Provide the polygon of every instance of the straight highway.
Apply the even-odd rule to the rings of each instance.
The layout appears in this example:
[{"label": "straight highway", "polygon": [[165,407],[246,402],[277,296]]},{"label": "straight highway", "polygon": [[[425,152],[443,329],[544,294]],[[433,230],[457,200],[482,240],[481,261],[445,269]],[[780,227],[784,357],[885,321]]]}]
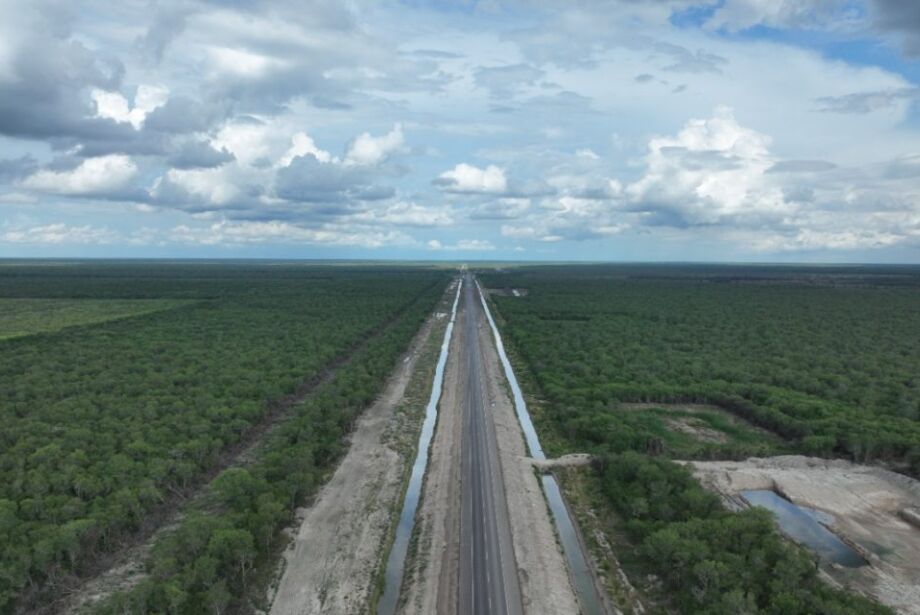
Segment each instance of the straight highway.
[{"label": "straight highway", "polygon": [[523,609],[509,522],[509,514],[498,453],[494,422],[485,400],[485,390],[482,376],[484,367],[479,330],[487,325],[472,275],[467,273],[464,280],[463,303],[464,318],[460,361],[466,372],[461,383],[462,395],[463,426],[461,452],[461,486],[460,557],[457,613],[477,615],[520,615]]}]

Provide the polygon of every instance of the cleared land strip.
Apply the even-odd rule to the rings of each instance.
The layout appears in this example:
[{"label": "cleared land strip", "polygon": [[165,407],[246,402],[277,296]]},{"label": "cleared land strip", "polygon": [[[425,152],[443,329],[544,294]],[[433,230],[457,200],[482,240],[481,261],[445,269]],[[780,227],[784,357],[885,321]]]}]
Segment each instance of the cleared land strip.
[{"label": "cleared land strip", "polygon": [[115,550],[100,555],[86,567],[86,574],[60,581],[53,587],[46,587],[25,598],[14,613],[48,615],[73,612],[104,599],[110,593],[130,588],[143,578],[144,561],[150,549],[162,533],[176,524],[181,517],[182,510],[202,494],[208,483],[225,470],[246,460],[275,427],[282,422],[292,408],[309,397],[316,389],[334,380],[337,374],[352,358],[401,319],[438,281],[427,287],[402,306],[374,330],[335,359],[321,372],[300,384],[294,393],[268,402],[263,418],[247,430],[239,440],[225,449],[215,464],[187,489],[174,491],[159,505],[146,515],[142,527]]},{"label": "cleared land strip", "polygon": [[374,595],[374,582],[385,559],[387,536],[398,508],[404,479],[431,384],[439,344],[448,320],[449,302],[442,300],[437,312],[426,321],[413,340],[409,350],[388,381],[383,393],[363,414],[350,439],[350,447],[332,477],[321,490],[312,504],[299,512],[300,525],[284,558],[283,573],[275,590],[270,612],[274,615],[298,615],[304,613],[341,614],[367,612]]},{"label": "cleared land strip", "polygon": [[404,582],[400,613],[421,615],[458,613],[461,549],[460,539],[461,481],[469,479],[461,474],[462,439],[464,427],[464,404],[468,379],[469,325],[479,337],[481,381],[483,393],[483,419],[494,432],[499,462],[493,465],[497,480],[503,481],[509,516],[515,568],[525,614],[554,614],[579,612],[562,552],[557,541],[544,496],[529,458],[490,331],[478,303],[461,302],[445,374],[444,390],[421,504],[416,522],[415,551],[411,552]]}]

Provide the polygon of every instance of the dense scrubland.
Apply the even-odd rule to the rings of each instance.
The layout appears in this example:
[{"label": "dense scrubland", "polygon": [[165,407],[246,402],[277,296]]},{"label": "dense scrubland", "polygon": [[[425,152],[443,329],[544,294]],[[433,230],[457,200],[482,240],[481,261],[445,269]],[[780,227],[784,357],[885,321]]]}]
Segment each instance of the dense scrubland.
[{"label": "dense scrubland", "polygon": [[[98,555],[119,548],[166,504],[176,503],[232,460],[241,446],[283,418],[245,467],[232,467],[213,480],[206,503],[184,517],[177,530],[155,547],[151,580],[116,604],[135,612],[218,613],[243,595],[251,571],[305,494],[311,491],[340,453],[343,439],[361,408],[375,395],[387,372],[444,290],[449,276],[432,270],[288,265],[108,264],[12,267],[0,269],[0,300],[33,301],[66,322],[81,323],[84,319],[66,317],[67,306],[85,307],[81,302],[156,300],[160,311],[46,332],[37,318],[34,334],[0,341],[0,612],[11,610],[16,598],[42,601],[37,588],[63,587],[92,567]],[[18,310],[16,327],[29,321]]]},{"label": "dense scrubland", "polygon": [[[639,553],[639,567],[660,577],[678,611],[713,613],[865,613],[886,611],[861,598],[833,590],[820,581],[810,555],[780,539],[764,511],[728,512],[671,458],[737,458],[764,453],[764,447],[885,464],[906,473],[920,474],[920,270],[909,268],[869,268],[585,266],[581,267],[529,267],[481,275],[485,287],[527,290],[526,297],[494,292],[492,299],[506,335],[533,395],[541,399],[535,418],[555,452],[587,451],[597,454],[596,483]],[[724,442],[688,447],[666,437],[665,410],[636,412],[625,407],[624,402],[714,404],[776,435],[772,438],[727,438]]]}]

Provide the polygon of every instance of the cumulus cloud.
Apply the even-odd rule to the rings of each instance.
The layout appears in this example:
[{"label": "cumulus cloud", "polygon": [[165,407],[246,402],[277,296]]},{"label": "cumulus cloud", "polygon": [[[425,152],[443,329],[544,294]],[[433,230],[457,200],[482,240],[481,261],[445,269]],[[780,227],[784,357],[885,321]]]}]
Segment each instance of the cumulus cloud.
[{"label": "cumulus cloud", "polygon": [[111,155],[86,159],[73,169],[64,171],[48,170],[40,170],[22,180],[22,186],[36,191],[68,195],[103,195],[121,191],[128,187],[138,172],[138,168],[129,156],[121,155]]},{"label": "cumulus cloud", "polygon": [[31,155],[24,155],[17,158],[9,159],[0,159],[0,181],[15,181],[33,173],[37,170],[38,166],[37,162]]},{"label": "cumulus cloud", "polygon": [[675,137],[656,137],[649,142],[644,176],[625,189],[634,208],[645,213],[650,223],[684,226],[716,223],[726,218],[766,215],[781,215],[788,210],[780,189],[765,180],[765,172],[773,166],[774,160],[769,151],[770,140],[768,136],[738,124],[730,107],[719,107],[712,118],[689,121]]},{"label": "cumulus cloud", "polygon": [[125,73],[124,64],[114,55],[104,50],[93,49],[69,35],[67,11],[54,10],[41,1],[31,2],[8,2],[2,7],[3,18],[0,22],[0,134],[16,137],[63,140],[123,137],[124,130],[111,120],[95,118],[95,111],[85,90],[93,87],[105,90],[118,90]]},{"label": "cumulus cloud", "polygon": [[454,221],[453,217],[447,209],[436,207],[430,207],[411,202],[396,202],[385,206],[372,206],[361,212],[347,217],[348,222],[359,222],[371,224],[383,224],[396,226],[427,227],[450,226]]},{"label": "cumulus cloud", "polygon": [[608,201],[580,197],[568,195],[542,199],[538,210],[516,222],[502,225],[501,232],[503,236],[515,239],[529,239],[543,242],[580,241],[605,238],[618,234],[628,229],[630,225],[620,208]]},{"label": "cumulus cloud", "polygon": [[459,163],[452,169],[440,174],[434,183],[446,191],[463,194],[502,194],[508,189],[508,182],[504,169],[494,165],[489,165],[485,168],[481,168],[465,163]]},{"label": "cumulus cloud", "polygon": [[164,105],[168,99],[169,89],[161,86],[142,85],[137,88],[133,107],[129,106],[127,99],[119,92],[110,92],[99,89],[93,89],[91,93],[92,98],[96,105],[96,117],[112,119],[117,122],[130,124],[135,130],[139,130],[143,125],[148,114],[155,109]]},{"label": "cumulus cloud", "polygon": [[366,132],[361,134],[349,143],[345,157],[344,164],[367,165],[374,165],[379,163],[392,153],[402,148],[404,144],[404,136],[401,124],[396,124],[390,132],[380,137],[374,137]]},{"label": "cumulus cloud", "polygon": [[150,194],[154,202],[163,205],[170,205],[190,211],[210,211],[234,204],[245,194],[226,168],[177,168],[171,169],[155,182]]},{"label": "cumulus cloud", "polygon": [[177,150],[166,159],[169,166],[178,169],[210,168],[217,167],[235,160],[235,156],[226,149],[216,150],[208,141],[198,140],[191,140],[181,144]]},{"label": "cumulus cloud", "polygon": [[304,132],[299,132],[294,134],[291,140],[291,146],[278,162],[280,166],[285,167],[289,166],[294,159],[301,156],[311,155],[321,162],[327,163],[332,161],[332,155],[328,152],[318,148],[312,138]]},{"label": "cumulus cloud", "polygon": [[305,202],[341,202],[353,199],[360,200],[379,200],[391,197],[396,192],[391,188],[376,184],[374,175],[364,167],[343,165],[332,162],[323,162],[311,153],[293,159],[289,165],[279,170],[276,176],[274,190],[276,196],[290,201]]},{"label": "cumulus cloud", "polygon": [[634,223],[647,227],[668,226],[687,231],[696,227],[705,233],[717,232],[721,238],[763,252],[872,249],[887,247],[920,238],[920,189],[915,187],[913,157],[902,157],[887,163],[848,169],[823,160],[780,160],[770,152],[770,137],[739,124],[731,110],[723,106],[709,119],[689,121],[674,137],[658,137],[650,140],[643,177],[625,187],[624,216],[639,216]]},{"label": "cumulus cloud", "polygon": [[503,220],[519,218],[531,208],[531,198],[511,197],[509,198],[501,198],[484,202],[475,207],[470,211],[469,216],[471,219],[482,220]]}]

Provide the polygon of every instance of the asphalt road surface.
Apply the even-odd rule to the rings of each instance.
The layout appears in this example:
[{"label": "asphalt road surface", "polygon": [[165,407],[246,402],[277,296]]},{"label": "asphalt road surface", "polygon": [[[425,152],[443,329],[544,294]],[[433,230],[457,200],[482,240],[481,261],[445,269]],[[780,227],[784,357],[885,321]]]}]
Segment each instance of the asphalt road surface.
[{"label": "asphalt road surface", "polygon": [[521,593],[518,581],[506,500],[499,461],[494,422],[486,403],[482,375],[484,370],[479,335],[480,327],[487,327],[472,275],[466,274],[463,300],[464,318],[461,364],[466,367],[461,383],[463,420],[461,463],[461,511],[458,613],[475,615],[496,614],[520,615],[522,611]]}]

